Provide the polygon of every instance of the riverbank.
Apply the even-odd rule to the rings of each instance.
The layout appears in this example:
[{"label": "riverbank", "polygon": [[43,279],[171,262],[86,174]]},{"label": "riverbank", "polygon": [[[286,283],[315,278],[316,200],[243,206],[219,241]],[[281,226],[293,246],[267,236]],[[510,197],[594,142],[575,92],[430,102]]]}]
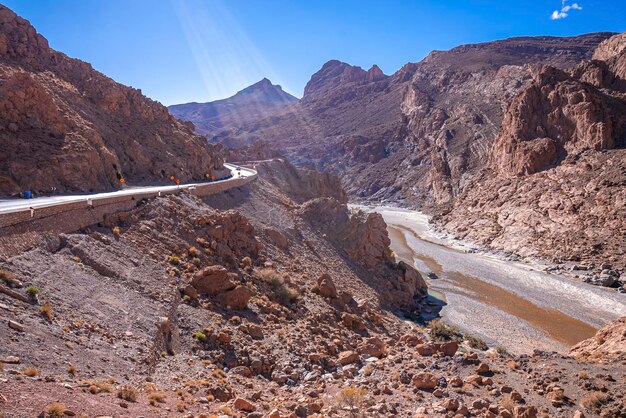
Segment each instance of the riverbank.
[{"label": "riverbank", "polygon": [[[397,258],[413,265],[425,276],[430,289],[444,296],[445,304],[440,314],[445,321],[458,327],[464,332],[481,338],[491,346],[502,346],[513,352],[528,353],[535,349],[567,352],[570,346],[593,335],[598,328],[610,321],[626,314],[625,296],[612,290],[589,285],[563,275],[544,272],[546,264],[523,262],[500,255],[474,249],[471,243],[455,241],[434,229],[428,222],[428,217],[419,212],[389,207],[375,207],[357,206],[363,210],[380,212],[387,223],[393,249]],[[427,277],[429,273],[433,273],[438,279]]]}]

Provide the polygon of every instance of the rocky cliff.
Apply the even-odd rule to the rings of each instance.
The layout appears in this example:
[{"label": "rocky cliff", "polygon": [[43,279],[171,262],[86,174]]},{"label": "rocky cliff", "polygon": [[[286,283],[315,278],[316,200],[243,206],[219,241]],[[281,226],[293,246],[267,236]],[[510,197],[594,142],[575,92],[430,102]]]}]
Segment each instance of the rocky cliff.
[{"label": "rocky cliff", "polygon": [[120,187],[119,176],[133,184],[164,181],[172,174],[183,181],[204,178],[213,171],[221,168],[221,159],[215,147],[206,145],[203,138],[195,134],[192,125],[182,123],[168,113],[164,106],[143,96],[140,90],[121,85],[93,69],[89,64],[69,57],[48,47],[48,42],[29,23],[5,7],[0,5],[0,135],[3,151],[0,155],[0,196],[24,190],[47,193],[54,189],[59,192],[107,190]]},{"label": "rocky cliff", "polygon": [[626,38],[621,34],[609,39],[600,45],[594,56],[604,58],[583,62],[567,72],[547,65],[537,69],[531,83],[514,98],[508,107],[501,130],[490,152],[487,165],[455,203],[453,210],[442,218],[447,227],[456,231],[460,237],[524,255],[547,256],[556,260],[584,260],[599,265],[606,262],[622,269],[626,264],[625,240],[626,226],[623,210],[626,204],[626,90],[622,76],[626,61],[626,50],[621,46]]}]

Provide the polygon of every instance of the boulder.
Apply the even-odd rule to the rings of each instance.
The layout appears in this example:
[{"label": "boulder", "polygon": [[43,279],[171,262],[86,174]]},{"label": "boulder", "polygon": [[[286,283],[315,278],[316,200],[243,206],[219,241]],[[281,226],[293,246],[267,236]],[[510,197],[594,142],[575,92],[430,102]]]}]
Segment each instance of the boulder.
[{"label": "boulder", "polygon": [[386,343],[377,337],[371,337],[363,342],[358,346],[357,351],[362,355],[366,355],[372,357],[377,357],[379,358],[385,355],[387,350]]},{"label": "boulder", "polygon": [[339,364],[344,365],[350,364],[358,362],[360,358],[359,354],[353,351],[344,351],[340,353],[339,354],[337,361]]},{"label": "boulder", "polygon": [[229,307],[235,310],[243,310],[247,308],[247,304],[250,299],[254,293],[250,289],[243,285],[239,285],[232,290],[230,290],[222,294],[221,297],[222,302]]},{"label": "boulder", "polygon": [[444,356],[451,357],[455,355],[458,349],[458,342],[454,341],[448,341],[450,342],[440,343],[442,344],[437,344],[437,350],[443,354]]},{"label": "boulder", "polygon": [[426,372],[419,372],[413,376],[412,381],[412,385],[419,389],[433,389],[438,386],[438,379],[432,373]]},{"label": "boulder", "polygon": [[326,273],[321,275],[317,281],[317,285],[313,288],[313,292],[314,292],[325,298],[334,299],[338,297],[337,290],[333,281],[329,274]]},{"label": "boulder", "polygon": [[192,286],[196,289],[198,293],[203,294],[216,295],[226,291],[234,289],[236,286],[228,277],[228,271],[222,266],[218,265],[214,265],[205,268],[197,272],[192,279]]}]

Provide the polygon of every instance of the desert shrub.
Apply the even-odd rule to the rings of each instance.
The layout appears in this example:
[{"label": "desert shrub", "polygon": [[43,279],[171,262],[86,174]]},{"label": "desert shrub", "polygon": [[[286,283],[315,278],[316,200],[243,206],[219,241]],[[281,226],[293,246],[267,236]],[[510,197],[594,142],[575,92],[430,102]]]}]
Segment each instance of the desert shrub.
[{"label": "desert shrub", "polygon": [[206,342],[207,338],[206,334],[205,334],[201,331],[197,331],[192,334],[192,337],[199,342],[202,343]]},{"label": "desert shrub", "polygon": [[69,364],[67,370],[68,374],[73,375],[75,375],[77,372],[77,367],[75,365],[71,364]]},{"label": "desert shrub", "polygon": [[200,250],[198,250],[195,246],[194,248],[193,246],[188,249],[188,254],[192,257],[199,257],[201,254]]},{"label": "desert shrub", "polygon": [[477,337],[471,336],[467,336],[466,339],[468,343],[468,345],[472,348],[483,351],[487,350],[488,348],[487,344],[481,339]]},{"label": "desert shrub", "polygon": [[148,396],[149,401],[151,405],[156,405],[156,403],[165,403],[166,395],[165,393],[157,391],[150,393]]},{"label": "desert shrub", "polygon": [[270,286],[270,298],[274,301],[284,306],[291,304],[297,300],[300,294],[294,289],[288,286],[285,282],[284,278],[280,277],[278,273],[271,269],[264,269],[259,272],[259,277]]},{"label": "desert shrub", "polygon": [[0,372],[4,370],[4,363],[2,362],[0,362]]},{"label": "desert shrub", "polygon": [[180,259],[178,256],[170,256],[168,260],[170,264],[175,265],[179,265],[181,264],[181,260]]},{"label": "desert shrub", "polygon": [[355,417],[360,416],[359,411],[365,395],[367,393],[365,389],[361,388],[354,388],[350,387],[344,389],[340,391],[339,396],[339,401],[350,410],[350,416]]},{"label": "desert shrub", "polygon": [[19,282],[15,274],[3,269],[0,269],[0,282],[4,282],[7,286],[12,287],[17,287],[19,283]]},{"label": "desert shrub", "polygon": [[435,319],[429,323],[429,334],[434,341],[447,341],[451,340],[462,341],[462,336],[457,327],[447,325],[440,319]]},{"label": "desert shrub", "polygon": [[39,375],[39,371],[37,368],[33,367],[28,367],[22,371],[22,375],[23,374],[30,377],[35,377]]},{"label": "desert shrub", "polygon": [[114,391],[114,386],[113,388],[112,384],[107,381],[97,381],[93,384],[102,392],[110,393]]},{"label": "desert shrub", "polygon": [[193,257],[191,261],[196,267],[200,267],[201,263],[201,260],[197,257]]},{"label": "desert shrub", "polygon": [[509,360],[508,362],[507,360],[507,366],[508,366],[510,370],[515,370],[519,368],[520,366],[520,365],[517,361],[513,360]]},{"label": "desert shrub", "polygon": [[65,414],[65,408],[64,404],[56,402],[57,403],[52,403],[46,406],[45,410],[46,414],[47,417],[52,418],[60,418],[64,416]]},{"label": "desert shrub", "polygon": [[600,412],[603,406],[610,401],[610,397],[605,393],[597,391],[584,397],[581,401],[581,405],[588,410],[596,412]]},{"label": "desert shrub", "polygon": [[52,305],[48,302],[46,303],[40,307],[40,312],[43,317],[49,320],[51,320],[53,315],[53,312]]},{"label": "desert shrub", "polygon": [[121,232],[121,230],[119,226],[116,226],[112,228],[112,232],[115,237],[118,238],[120,236]]},{"label": "desert shrub", "polygon": [[510,353],[505,347],[501,346],[497,346],[496,349],[496,353],[501,357],[508,357],[511,355]]},{"label": "desert shrub", "polygon": [[582,380],[588,379],[588,372],[584,370],[583,370],[578,373],[578,378]]},{"label": "desert shrub", "polygon": [[181,401],[178,402],[176,406],[178,412],[184,412],[185,410],[185,402],[181,400]]},{"label": "desert shrub", "polygon": [[26,291],[29,295],[34,296],[38,295],[40,293],[40,289],[37,287],[33,285],[29,285],[26,289]]},{"label": "desert shrub", "polygon": [[135,402],[137,400],[139,392],[135,387],[128,385],[123,385],[118,389],[117,393],[117,397],[124,400],[131,402]]}]

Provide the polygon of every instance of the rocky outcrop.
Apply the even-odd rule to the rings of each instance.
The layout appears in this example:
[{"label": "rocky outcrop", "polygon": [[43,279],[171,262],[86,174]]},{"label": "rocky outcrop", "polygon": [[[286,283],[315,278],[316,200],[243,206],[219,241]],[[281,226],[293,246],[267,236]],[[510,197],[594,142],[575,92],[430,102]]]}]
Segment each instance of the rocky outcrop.
[{"label": "rocky outcrop", "polygon": [[380,278],[369,284],[379,291],[381,299],[384,303],[410,311],[416,309],[420,300],[426,295],[426,284],[417,271],[412,267],[402,262],[396,264],[390,249],[390,242],[385,223],[381,215],[377,213],[365,213],[361,211],[351,211],[344,205],[333,199],[325,198],[311,200],[303,205],[300,210],[300,216],[323,233],[351,259],[369,269],[380,272]]},{"label": "rocky outcrop", "polygon": [[608,150],[623,146],[624,136],[626,132],[626,105],[621,97],[612,95],[600,89],[607,85],[606,76],[594,77],[597,87],[589,84],[595,65],[584,64],[570,74],[552,67],[543,67],[534,77],[533,83],[522,92],[511,104],[505,116],[500,134],[496,140],[491,156],[494,165],[504,174],[521,175],[533,174],[556,164],[568,155],[575,155],[587,150]]},{"label": "rocky outcrop", "polygon": [[119,177],[123,177],[128,183],[167,182],[171,174],[183,181],[204,179],[222,168],[219,148],[210,146],[188,126],[177,121],[162,105],[143,96],[140,90],[121,85],[93,69],[90,65],[50,49],[46,40],[26,21],[4,6],[0,6],[0,136],[4,150],[0,156],[0,196],[24,190],[39,192],[89,191],[106,190],[120,187]]},{"label": "rocky outcrop", "polygon": [[580,360],[598,362],[620,361],[626,359],[626,317],[622,317],[606,325],[598,331],[594,337],[583,341],[571,348],[570,355]]},{"label": "rocky outcrop", "polygon": [[600,265],[609,262],[619,269],[626,267],[626,255],[621,231],[626,230],[626,222],[623,211],[626,188],[626,106],[625,97],[626,89],[617,73],[626,59],[626,50],[615,46],[625,40],[624,35],[617,35],[601,46],[599,56],[608,56],[608,61],[586,61],[567,72],[549,66],[538,69],[531,84],[520,93],[510,104],[500,133],[491,150],[488,166],[480,172],[455,203],[453,209],[438,219],[458,237],[521,255],[549,258],[555,261],[572,260]]},{"label": "rocky outcrop", "polygon": [[304,169],[298,169],[283,159],[278,158],[273,160],[264,161],[256,165],[256,169],[262,178],[287,194],[297,203],[301,203],[314,198],[325,197],[332,198],[342,203],[347,203],[347,197],[338,178],[331,174],[314,170]]}]

